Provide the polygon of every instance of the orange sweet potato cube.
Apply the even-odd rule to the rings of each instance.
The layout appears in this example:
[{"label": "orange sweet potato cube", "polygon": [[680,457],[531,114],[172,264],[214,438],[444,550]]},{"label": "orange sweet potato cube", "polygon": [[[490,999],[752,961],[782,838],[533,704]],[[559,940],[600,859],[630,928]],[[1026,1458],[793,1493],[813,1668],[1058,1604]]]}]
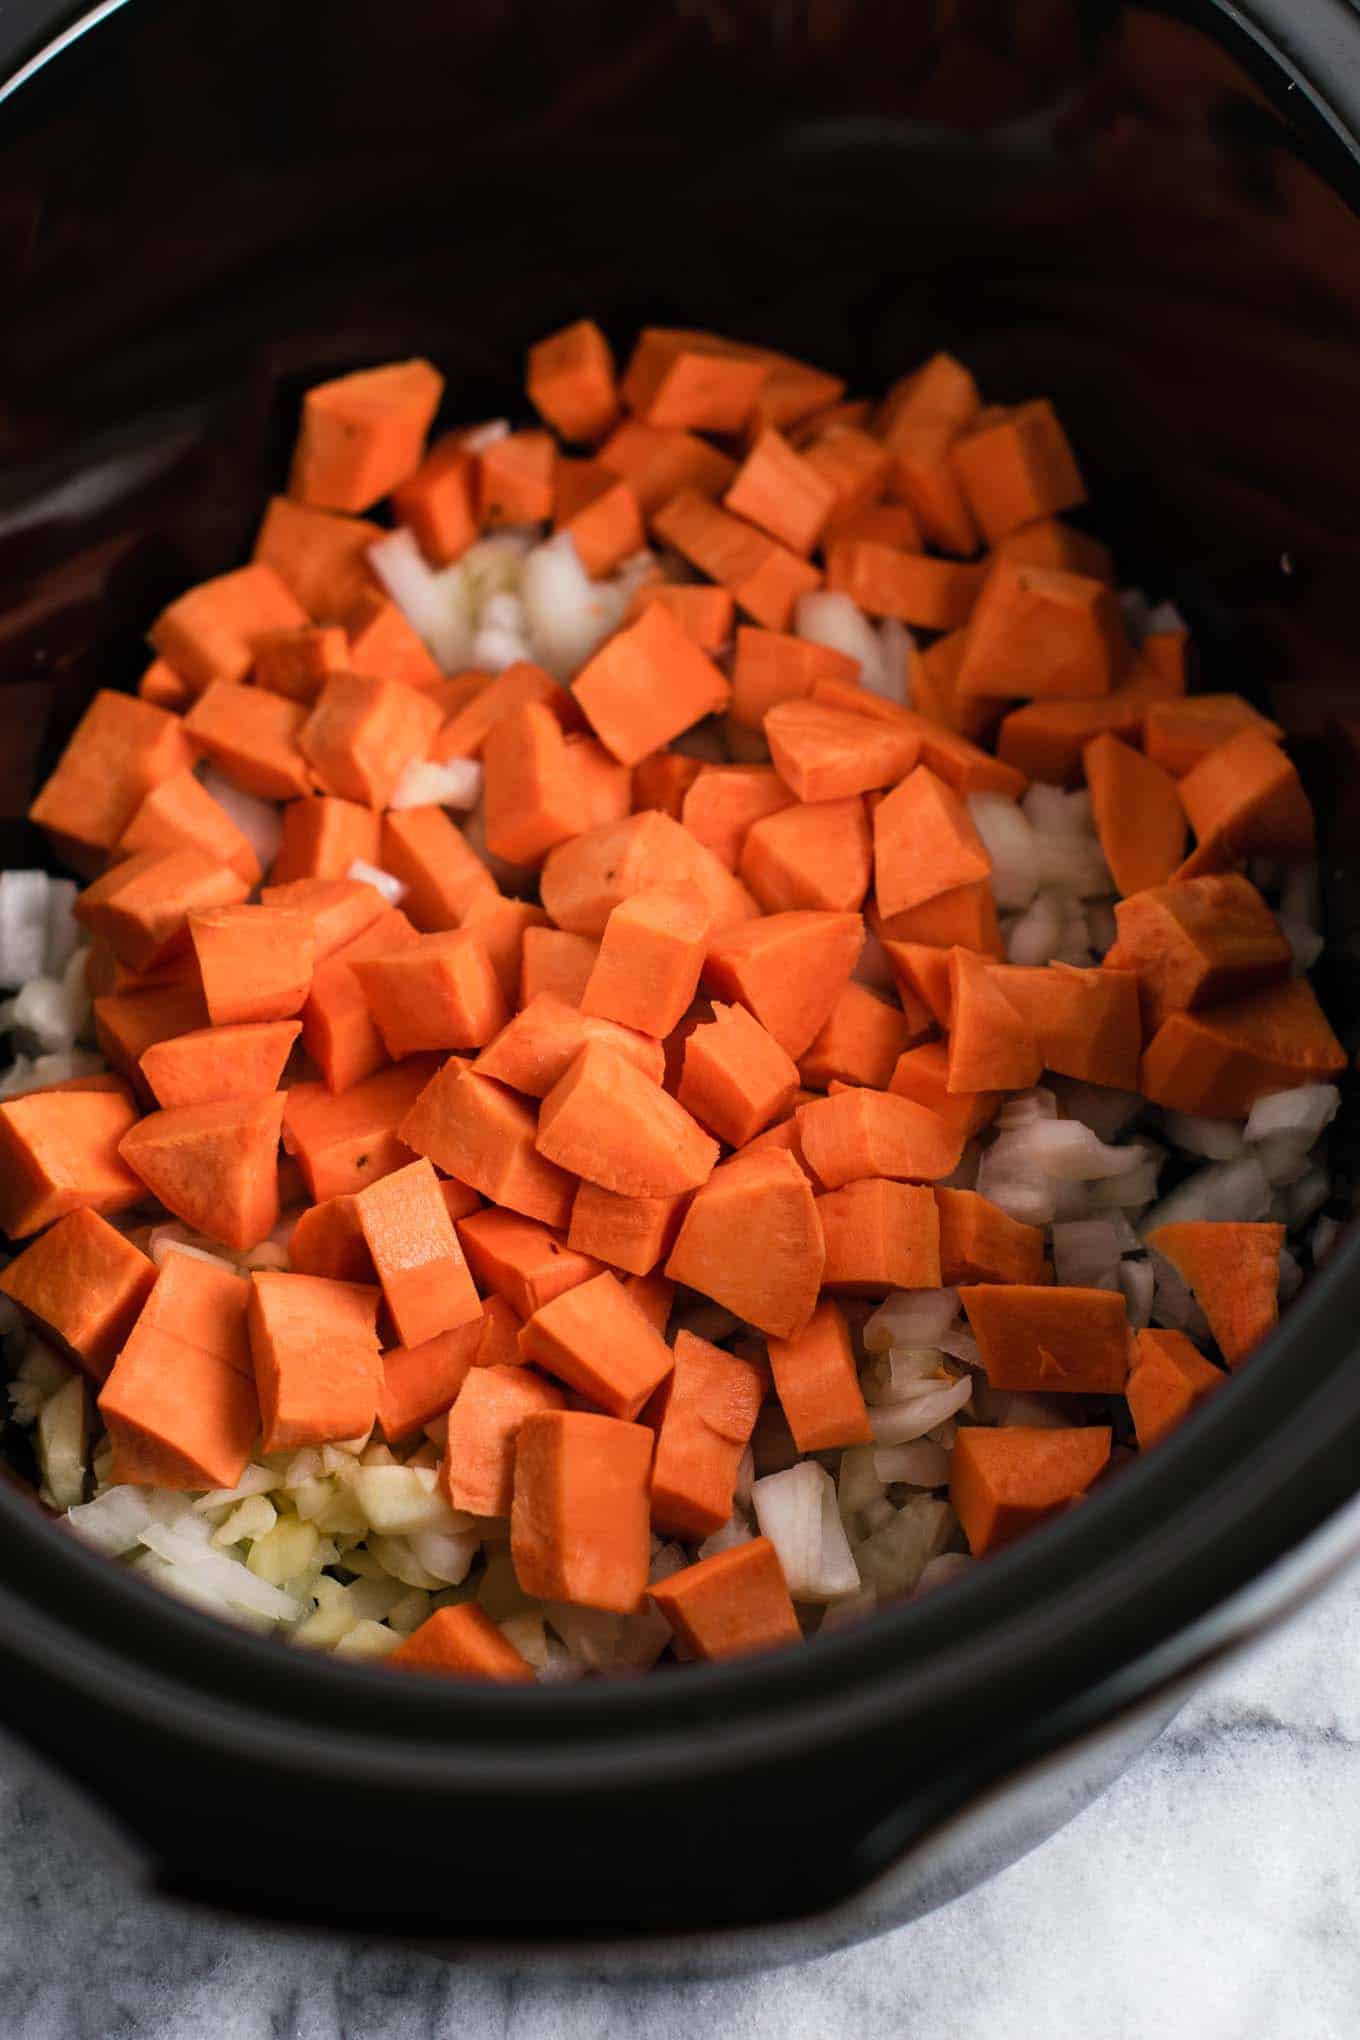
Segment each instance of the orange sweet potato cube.
[{"label": "orange sweet potato cube", "polygon": [[500,983],[482,944],[467,930],[424,935],[394,951],[355,960],[351,966],[388,1053],[394,1060],[423,1051],[478,1048],[490,1041],[506,1023],[507,1009]]},{"label": "orange sweet potato cube", "polygon": [[720,671],[663,606],[651,605],[631,624],[608,640],[575,678],[571,691],[604,745],[619,762],[632,766],[705,717],[726,707],[731,690]]},{"label": "orange sweet potato cube", "polygon": [[1069,443],[1050,402],[1037,400],[991,416],[981,413],[973,427],[951,443],[950,460],[968,505],[989,544],[997,545],[1020,526],[1074,507],[1085,500],[1085,487]]},{"label": "orange sweet potato cube", "polygon": [[725,508],[755,525],[796,554],[807,555],[817,543],[835,501],[835,487],[806,456],[794,450],[778,431],[767,429],[760,434],[724,498]]},{"label": "orange sweet potato cube", "polygon": [[192,766],[194,752],[179,718],[150,703],[104,689],[95,694],[54,768],[29,809],[29,819],[43,829],[60,855],[85,875],[100,870],[106,855],[117,845],[147,794],[164,780]]},{"label": "orange sweet potato cube", "polygon": [[376,1326],[379,1294],[374,1288],[292,1273],[255,1272],[247,1319],[263,1428],[262,1450],[272,1452],[366,1436],[374,1424],[382,1375]]},{"label": "orange sweet potato cube", "polygon": [[531,1414],[521,1422],[516,1443],[511,1520],[511,1554],[518,1582],[525,1594],[627,1614],[638,1609],[646,1589],[649,1554],[649,1480],[653,1438],[647,1427],[584,1412],[555,1411]]},{"label": "orange sweet potato cube", "polygon": [[311,986],[316,948],[312,926],[303,914],[272,906],[236,905],[189,915],[189,930],[198,964],[210,1019],[214,1026],[288,1019],[301,1012]]},{"label": "orange sweet potato cube", "polygon": [[527,1661],[479,1605],[469,1602],[438,1609],[387,1656],[385,1663],[421,1673],[447,1673],[468,1679],[507,1683],[534,1683],[535,1673]]},{"label": "orange sweet potato cube", "polygon": [[326,684],[298,736],[299,747],[326,791],[372,808],[384,809],[406,764],[426,757],[444,719],[437,700],[399,681],[346,674],[332,677]]},{"label": "orange sweet potato cube", "polygon": [[412,1348],[480,1317],[481,1306],[431,1163],[423,1157],[360,1191],[355,1200],[356,1214],[401,1345]]},{"label": "orange sweet potato cube", "polygon": [[298,702],[311,703],[332,674],[350,670],[348,639],[344,628],[338,625],[311,625],[270,631],[257,638],[253,645],[254,681],[257,686]]},{"label": "orange sweet potato cube", "polygon": [[651,1597],[691,1656],[704,1660],[721,1660],[801,1640],[801,1631],[774,1545],[761,1536],[689,1566],[648,1590]]},{"label": "orange sweet potato cube", "polygon": [[94,1382],[105,1380],[156,1280],[155,1264],[93,1210],[81,1207],[62,1218],[0,1272],[0,1289],[47,1338],[68,1354]]},{"label": "orange sweet potato cube", "polygon": [[671,1033],[693,1001],[703,966],[712,917],[706,901],[692,888],[659,886],[636,894],[613,909],[605,928],[600,949],[580,1003],[582,1012],[661,1038]]},{"label": "orange sweet potato cube", "polygon": [[249,675],[258,641],[268,633],[299,628],[309,622],[305,609],[270,565],[257,561],[200,584],[175,600],[157,619],[148,635],[155,651],[198,693],[214,682],[241,682]]},{"label": "orange sweet potato cube", "polygon": [[312,790],[312,779],[297,741],[306,719],[305,705],[259,688],[242,687],[215,681],[207,687],[184,720],[185,733],[211,760],[224,777],[243,790],[265,800],[288,800]]},{"label": "orange sweet potato cube", "polygon": [[315,386],[306,393],[290,479],[290,494],[300,502],[318,508],[347,512],[366,511],[416,470],[443,390],[443,377],[428,361],[413,359],[359,371]]},{"label": "orange sweet potato cube", "polygon": [[550,434],[537,430],[515,431],[482,448],[478,455],[478,501],[480,522],[488,528],[544,522],[552,515],[556,451]]},{"label": "orange sweet potato cube", "polygon": [[97,1092],[56,1090],[31,1093],[0,1102],[0,1228],[13,1239],[29,1236],[56,1219],[83,1206],[102,1214],[114,1214],[141,1202],[146,1194],[141,1182],[119,1155],[119,1142],[137,1120],[137,1111],[127,1091],[121,1088]]},{"label": "orange sweet potato cube", "polygon": [[549,426],[568,442],[590,442],[602,438],[617,418],[618,406],[613,355],[605,335],[593,320],[581,319],[534,344],[528,352],[527,390],[531,401]]},{"label": "orange sweet potato cube", "polygon": [[259,1406],[254,1383],[210,1353],[155,1327],[136,1325],[99,1394],[99,1408],[113,1448],[113,1481],[191,1491],[234,1486],[244,1470],[259,1433]]},{"label": "orange sweet potato cube", "polygon": [[616,1276],[605,1270],[593,1278],[564,1291],[538,1308],[519,1332],[522,1355],[611,1415],[632,1420],[671,1369],[671,1350],[629,1298]]},{"label": "orange sweet potato cube", "polygon": [[562,1409],[565,1399],[561,1391],[528,1367],[495,1365],[471,1369],[449,1413],[446,1448],[440,1476],[441,1486],[452,1507],[483,1516],[507,1516],[511,1510],[517,1438],[524,1423],[533,1416]]}]

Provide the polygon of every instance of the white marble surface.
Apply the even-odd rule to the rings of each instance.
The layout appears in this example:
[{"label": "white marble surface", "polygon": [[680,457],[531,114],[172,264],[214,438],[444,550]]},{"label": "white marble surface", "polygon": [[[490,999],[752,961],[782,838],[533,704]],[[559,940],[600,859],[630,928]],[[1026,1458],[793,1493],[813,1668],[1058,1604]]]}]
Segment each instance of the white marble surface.
[{"label": "white marble surface", "polygon": [[157,1907],[116,1887],[73,1837],[52,1797],[18,1775],[0,1776],[0,2035],[7,2040],[518,2040],[888,2040],[1352,2040],[1360,2030],[1360,1574],[1351,1574],[1272,1641],[1216,1678],[1109,1794],[1050,1842],[983,1888],[895,1935],[819,1962],[743,1980],[657,1986],[518,1981],[354,1941],[273,1935]]}]

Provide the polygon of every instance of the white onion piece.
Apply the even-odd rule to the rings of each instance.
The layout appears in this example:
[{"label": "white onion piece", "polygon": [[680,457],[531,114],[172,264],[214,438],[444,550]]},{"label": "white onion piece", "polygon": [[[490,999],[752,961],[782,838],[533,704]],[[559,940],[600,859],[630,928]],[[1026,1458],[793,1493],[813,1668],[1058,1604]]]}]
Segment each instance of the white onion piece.
[{"label": "white onion piece", "polygon": [[974,1335],[964,1327],[955,1327],[941,1334],[937,1342],[938,1351],[974,1369],[982,1367],[981,1353]]},{"label": "white onion piece", "polygon": [[1098,1219],[1056,1224],[1052,1227],[1052,1245],[1055,1275],[1059,1285],[1114,1290],[1119,1287],[1120,1250],[1115,1225],[1108,1219]]},{"label": "white onion piece", "polygon": [[1057,1116],[1057,1100],[1055,1094],[1047,1088],[1039,1087],[1026,1092],[1016,1093],[1006,1099],[998,1114],[997,1125],[1003,1132],[1010,1132]]},{"label": "white onion piece", "polygon": [[1308,1172],[1311,1165],[1310,1147],[1307,1142],[1282,1133],[1254,1144],[1254,1152],[1272,1188],[1289,1186],[1301,1180]]},{"label": "white onion piece", "polygon": [[1118,1286],[1125,1298],[1129,1323],[1134,1330],[1144,1329],[1150,1322],[1156,1280],[1154,1269],[1149,1261],[1125,1258],[1120,1261],[1117,1272]]},{"label": "white onion piece", "polygon": [[[1093,836],[1035,831],[1037,883],[1054,886],[1078,900],[1109,894],[1113,891],[1113,882],[1098,840]],[[1084,945],[1086,930],[1084,914],[1081,918],[1081,937]]]},{"label": "white onion piece", "polygon": [[467,590],[471,615],[479,624],[488,620],[488,606],[498,595],[518,594],[526,560],[543,536],[539,526],[505,527],[481,537],[461,557],[459,563]]},{"label": "white onion piece", "polygon": [[1259,1161],[1251,1156],[1241,1161],[1207,1165],[1190,1176],[1147,1214],[1141,1228],[1144,1235],[1162,1225],[1207,1220],[1253,1222],[1265,1218],[1270,1204],[1270,1186]]},{"label": "white onion piece", "polygon": [[88,1017],[91,1004],[84,980],[84,955],[78,953],[67,966],[68,982],[38,975],[25,984],[14,998],[0,1005],[0,1031],[17,1031],[45,1054],[69,1055]]},{"label": "white onion piece", "polygon": [[1062,896],[1051,887],[1038,891],[1029,907],[1010,925],[1006,938],[1007,961],[1019,966],[1036,967],[1046,965],[1055,957],[1062,943],[1063,933]]},{"label": "white onion piece", "polygon": [[1261,1142],[1273,1136],[1286,1135],[1311,1143],[1333,1120],[1340,1106],[1340,1093],[1335,1085],[1318,1083],[1304,1085],[1264,1095],[1255,1102],[1245,1124],[1244,1137],[1248,1143]]},{"label": "white onion piece", "polygon": [[995,793],[978,793],[967,797],[968,810],[992,864],[991,885],[999,909],[1025,909],[1034,900],[1039,884],[1040,854],[1035,831],[1015,801]]},{"label": "white onion piece", "polygon": [[399,907],[407,894],[409,888],[394,875],[361,859],[354,859],[347,870],[346,877],[350,880],[370,885],[381,894],[391,907]]},{"label": "white onion piece", "polygon": [[1305,976],[1316,964],[1325,946],[1324,939],[1320,932],[1299,922],[1280,916],[1280,927],[1288,942],[1292,953],[1291,975],[1297,977]]},{"label": "white onion piece", "polygon": [[68,1510],[64,1520],[83,1539],[110,1556],[120,1556],[136,1547],[143,1530],[153,1519],[143,1490],[133,1486],[121,1485],[108,1488],[91,1502],[79,1504]]},{"label": "white onion piece", "polygon": [[878,1478],[886,1484],[902,1483],[923,1488],[936,1488],[946,1484],[949,1477],[949,1455],[942,1447],[931,1441],[918,1441],[910,1444],[873,1449],[873,1463]]},{"label": "white onion piece", "polygon": [[863,613],[845,593],[816,591],[799,597],[794,613],[794,632],[798,637],[843,653],[859,662],[859,683],[876,693],[886,694],[887,687],[883,663],[883,649],[877,634]]},{"label": "white onion piece", "polygon": [[416,807],[439,806],[466,813],[476,806],[482,795],[483,769],[480,760],[455,758],[445,763],[413,759],[404,769],[389,799],[388,807],[395,811]]},{"label": "white onion piece", "polygon": [[72,912],[78,892],[76,882],[64,879],[49,879],[43,974],[53,978],[62,978],[82,940],[82,931]]},{"label": "white onion piece", "polygon": [[1312,1168],[1289,1188],[1287,1200],[1287,1223],[1291,1230],[1301,1226],[1327,1203],[1331,1193],[1331,1183],[1327,1172],[1319,1168]]},{"label": "white onion piece", "polygon": [[1008,1144],[1050,1175],[1060,1179],[1090,1182],[1121,1175],[1138,1166],[1145,1158],[1140,1145],[1113,1146],[1102,1143],[1089,1127],[1077,1120],[1054,1120],[1043,1122],[1006,1136]]},{"label": "white onion piece", "polygon": [[368,561],[386,590],[446,674],[465,668],[471,661],[473,622],[469,585],[461,562],[437,572],[429,567],[412,532],[401,527],[375,542],[368,550]]},{"label": "white onion piece", "polygon": [[178,1530],[153,1522],[143,1527],[138,1540],[207,1593],[227,1603],[281,1621],[294,1621],[300,1612],[297,1602],[289,1595],[251,1573],[244,1564],[197,1545]]},{"label": "white onion piece", "polygon": [[1158,1192],[1158,1160],[1152,1159],[1141,1163],[1124,1174],[1086,1186],[1086,1215],[1093,1215],[1114,1208],[1134,1210],[1152,1203]]},{"label": "white onion piece", "polygon": [[531,661],[531,650],[527,638],[514,631],[495,626],[479,627],[473,639],[470,657],[472,665],[477,669],[493,675],[499,675],[514,666]]},{"label": "white onion piece", "polygon": [[278,853],[282,835],[282,809],[279,803],[265,800],[241,790],[209,766],[202,775],[203,789],[224,811],[249,842],[259,862],[263,873],[267,874]]},{"label": "white onion piece", "polygon": [[151,1234],[149,1248],[151,1258],[157,1267],[162,1267],[171,1254],[179,1254],[220,1267],[235,1268],[231,1257],[227,1252],[217,1253],[198,1247],[179,1237],[173,1231],[156,1228]]},{"label": "white onion piece", "polygon": [[480,1534],[469,1532],[450,1533],[436,1529],[418,1529],[409,1533],[410,1548],[417,1562],[427,1573],[451,1585],[458,1585],[466,1578],[481,1542]]},{"label": "white onion piece", "polygon": [[753,1483],[752,1500],[761,1532],[775,1546],[790,1594],[797,1601],[827,1601],[858,1590],[860,1581],[836,1503],[836,1490],[829,1474],[815,1461],[807,1460]]},{"label": "white onion piece", "polygon": [[967,1405],[971,1397],[973,1384],[970,1377],[965,1377],[928,1394],[913,1397],[910,1401],[870,1410],[870,1423],[876,1446],[886,1446],[904,1444],[923,1437],[938,1425]]},{"label": "white onion piece", "polygon": [[879,1353],[894,1347],[918,1348],[935,1346],[938,1336],[955,1322],[960,1308],[957,1290],[951,1287],[926,1290],[891,1292],[866,1322],[863,1331],[863,1341],[866,1352]]},{"label": "white onion piece", "polygon": [[620,623],[622,612],[616,597],[606,585],[595,583],[584,572],[571,534],[564,532],[533,549],[525,560],[520,586],[526,633],[534,659],[562,682],[571,679]]},{"label": "white onion piece", "polygon": [[977,1191],[1020,1223],[1044,1226],[1053,1220],[1057,1209],[1057,1181],[1032,1160],[1022,1162],[1007,1151],[1007,1140],[998,1141],[982,1155],[977,1178]]},{"label": "white onion piece", "polygon": [[1020,801],[1022,811],[1037,833],[1044,837],[1087,838],[1091,832],[1090,804],[1082,801],[1080,794],[1069,794],[1061,789],[1035,781]]},{"label": "white onion piece", "polygon": [[952,1581],[968,1571],[974,1562],[967,1553],[942,1553],[927,1562],[915,1586],[913,1598],[919,1598]]},{"label": "white onion piece", "polygon": [[1237,1122],[1194,1117],[1167,1109],[1161,1115],[1161,1122],[1169,1139],[1175,1147],[1208,1160],[1222,1162],[1242,1159],[1247,1151],[1243,1128]]},{"label": "white onion piece", "polygon": [[697,1558],[701,1560],[753,1540],[754,1534],[746,1517],[737,1509],[728,1521],[697,1546]]},{"label": "white onion piece", "polygon": [[906,625],[893,617],[880,622],[878,633],[880,654],[881,684],[876,690],[885,698],[904,706],[911,705],[911,675],[916,643]]},{"label": "white onion piece", "polygon": [[43,974],[47,948],[50,881],[46,872],[31,870],[7,870],[0,874],[0,987],[14,991]]},{"label": "white onion piece", "polygon": [[253,1463],[247,1466],[237,1483],[231,1488],[211,1490],[199,1497],[191,1506],[196,1514],[211,1514],[217,1510],[232,1507],[244,1500],[269,1492],[279,1485],[277,1474],[265,1467]]},{"label": "white onion piece", "polygon": [[458,440],[465,450],[474,454],[481,454],[497,443],[509,436],[510,428],[508,419],[501,418],[487,421],[483,424],[465,429],[458,434]]}]

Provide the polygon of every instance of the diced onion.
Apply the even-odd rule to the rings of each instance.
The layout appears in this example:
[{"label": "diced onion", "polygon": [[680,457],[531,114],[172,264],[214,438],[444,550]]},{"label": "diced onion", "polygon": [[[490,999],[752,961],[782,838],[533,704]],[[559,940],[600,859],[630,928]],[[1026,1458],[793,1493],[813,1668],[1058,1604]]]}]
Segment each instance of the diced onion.
[{"label": "diced onion", "polygon": [[446,674],[454,673],[470,664],[473,632],[469,587],[462,561],[436,573],[426,561],[412,532],[399,527],[368,548],[368,561],[388,593]]},{"label": "diced onion", "polygon": [[1289,1135],[1310,1145],[1332,1121],[1340,1106],[1340,1093],[1335,1085],[1318,1083],[1302,1085],[1291,1089],[1269,1093],[1257,1099],[1250,1111],[1244,1129],[1244,1137],[1247,1143],[1261,1142],[1273,1136]]},{"label": "diced onion", "polygon": [[887,1484],[903,1483],[924,1488],[936,1488],[946,1484],[949,1476],[949,1455],[942,1447],[931,1441],[918,1441],[913,1443],[873,1449],[874,1469],[879,1479]]},{"label": "diced onion", "polygon": [[570,533],[562,532],[530,552],[524,563],[520,592],[528,640],[534,659],[561,682],[571,679],[622,621],[622,605],[608,586],[593,582],[585,572]]},{"label": "diced onion", "polygon": [[967,1405],[972,1395],[972,1379],[966,1376],[931,1393],[897,1405],[875,1409],[870,1412],[870,1423],[876,1445],[887,1446],[904,1444],[923,1437],[946,1419]]},{"label": "diced onion", "polygon": [[805,1460],[753,1483],[752,1500],[761,1532],[775,1547],[791,1595],[796,1601],[827,1601],[857,1590],[860,1580],[838,1511],[835,1486],[829,1474],[814,1460]]},{"label": "diced onion", "polygon": [[1052,1227],[1052,1243],[1055,1277],[1060,1286],[1112,1289],[1119,1288],[1120,1246],[1114,1223],[1105,1217],[1082,1221],[1057,1224]]},{"label": "diced onion", "polygon": [[1012,964],[1028,967],[1044,966],[1055,957],[1062,943],[1063,931],[1062,895],[1052,888],[1045,888],[1036,892],[1031,904],[1009,927],[1006,938],[1007,957]]},{"label": "diced onion", "polygon": [[1162,1225],[1207,1220],[1254,1222],[1265,1218],[1270,1205],[1270,1186],[1259,1161],[1252,1156],[1240,1161],[1210,1164],[1191,1175],[1148,1213],[1141,1228],[1144,1234]]},{"label": "diced onion", "polygon": [[958,1291],[952,1287],[926,1290],[892,1292],[864,1324],[863,1337],[864,1349],[871,1353],[883,1352],[893,1347],[930,1347],[956,1320],[960,1309]]},{"label": "diced onion", "polygon": [[877,694],[887,694],[887,680],[884,670],[883,647],[871,624],[848,595],[839,592],[817,591],[800,596],[794,610],[794,632],[800,638],[840,652],[859,663],[859,683]]},{"label": "diced onion", "polygon": [[278,853],[282,835],[282,809],[280,804],[265,800],[242,790],[210,767],[204,772],[202,782],[204,790],[221,807],[249,841],[264,873],[268,873]]},{"label": "diced onion", "polygon": [[1039,886],[1040,856],[1036,833],[1016,802],[1000,794],[983,792],[968,796],[967,807],[992,864],[991,883],[997,906],[1002,909],[1026,909],[1034,899]]},{"label": "diced onion", "polygon": [[462,812],[471,811],[482,797],[483,768],[479,760],[455,758],[445,763],[414,759],[404,768],[388,802],[389,809],[400,810],[414,807],[439,806]]},{"label": "diced onion", "polygon": [[392,907],[400,906],[407,894],[409,888],[392,874],[362,859],[354,859],[347,870],[346,877],[350,880],[368,884],[374,887]]},{"label": "diced onion", "polygon": [[7,870],[0,874],[0,987],[16,990],[43,973],[47,950],[50,883],[47,873],[34,870]]}]

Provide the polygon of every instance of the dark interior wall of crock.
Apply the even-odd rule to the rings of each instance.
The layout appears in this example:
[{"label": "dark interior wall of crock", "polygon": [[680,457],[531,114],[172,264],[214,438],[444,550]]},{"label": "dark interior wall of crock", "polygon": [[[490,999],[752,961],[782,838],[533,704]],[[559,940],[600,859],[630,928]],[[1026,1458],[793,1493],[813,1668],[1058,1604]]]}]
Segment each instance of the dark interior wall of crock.
[{"label": "dark interior wall of crock", "polygon": [[[264,488],[281,476],[298,390],[325,371],[406,350],[432,353],[448,371],[450,419],[481,416],[515,402],[523,344],[578,312],[601,316],[621,341],[642,320],[703,321],[807,352],[872,390],[942,341],[963,352],[998,397],[1052,391],[1083,450],[1103,524],[1135,574],[1192,604],[1215,682],[1267,686],[1292,726],[1314,730],[1349,700],[1357,491],[1352,457],[1359,271],[1356,224],[1247,71],[1192,26],[1156,10],[1055,0],[809,0],[797,8],[756,0],[567,0],[552,9],[474,0],[450,6],[135,0],[8,108],[0,251],[11,311],[0,347],[0,664],[20,741],[6,763],[5,812],[17,816],[38,747],[51,749],[91,684],[136,675],[144,626],[162,598],[245,552]],[[0,855],[31,850],[11,820]]]}]

